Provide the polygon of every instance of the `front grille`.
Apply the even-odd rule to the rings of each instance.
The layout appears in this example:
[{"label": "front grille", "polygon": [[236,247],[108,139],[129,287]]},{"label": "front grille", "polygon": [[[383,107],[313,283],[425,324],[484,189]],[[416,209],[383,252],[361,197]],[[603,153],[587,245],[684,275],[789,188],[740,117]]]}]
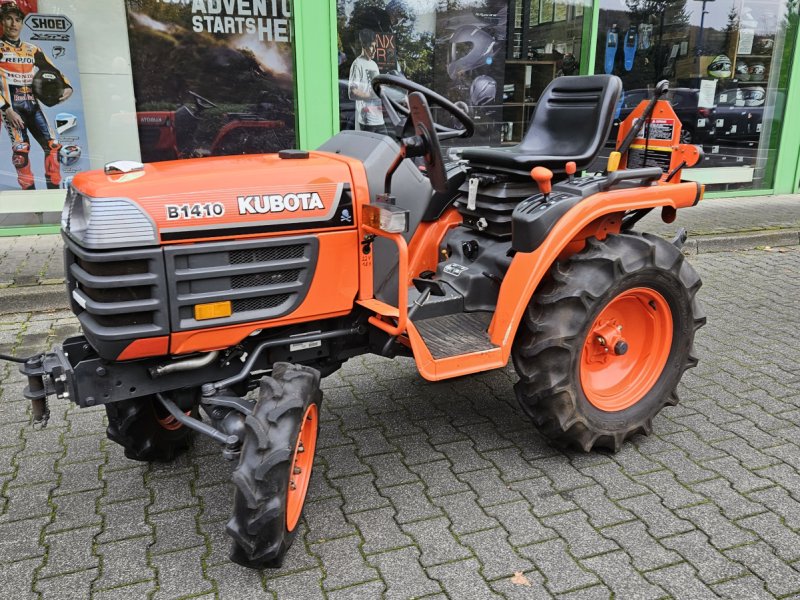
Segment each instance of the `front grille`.
[{"label": "front grille", "polygon": [[[300,304],[307,294],[316,266],[319,241],[313,236],[180,245],[164,249],[167,277],[171,297],[170,316],[174,331],[226,325],[249,321],[272,319],[288,314]],[[196,305],[231,300],[233,313],[229,317],[198,321],[194,317]]]},{"label": "front grille", "polygon": [[85,335],[104,358],[116,358],[113,349],[139,338],[167,335],[169,331],[165,298],[166,292],[166,279],[164,273],[163,255],[161,249],[87,250],[64,235],[66,283],[73,311],[80,321]]}]

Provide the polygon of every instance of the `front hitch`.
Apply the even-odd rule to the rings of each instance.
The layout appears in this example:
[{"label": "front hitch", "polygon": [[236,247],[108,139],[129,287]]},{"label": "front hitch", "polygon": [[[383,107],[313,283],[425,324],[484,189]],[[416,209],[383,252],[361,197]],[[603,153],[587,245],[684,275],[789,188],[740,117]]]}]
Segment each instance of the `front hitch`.
[{"label": "front hitch", "polygon": [[32,413],[32,426],[37,429],[42,429],[46,427],[50,416],[50,412],[47,397],[53,394],[59,398],[71,398],[73,380],[71,376],[72,368],[62,348],[57,345],[52,352],[44,353],[30,357],[19,367],[19,371],[27,377],[28,383],[23,392],[25,398],[31,401]]}]

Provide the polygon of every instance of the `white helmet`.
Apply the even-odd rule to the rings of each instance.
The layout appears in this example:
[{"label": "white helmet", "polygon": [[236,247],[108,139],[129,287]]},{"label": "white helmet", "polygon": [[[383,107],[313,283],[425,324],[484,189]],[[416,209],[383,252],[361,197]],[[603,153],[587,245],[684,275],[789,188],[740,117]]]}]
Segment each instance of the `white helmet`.
[{"label": "white helmet", "polygon": [[760,86],[742,88],[742,91],[745,102],[745,106],[754,107],[763,106],[766,98],[766,92],[764,88]]},{"label": "white helmet", "polygon": [[750,67],[750,80],[755,81],[764,81],[764,76],[766,71],[765,66],[762,62],[755,62]]},{"label": "white helmet", "polygon": [[63,165],[68,166],[75,164],[79,159],[82,152],[79,146],[72,144],[61,147],[59,151],[59,160]]},{"label": "white helmet", "polygon": [[750,69],[744,61],[740,59],[736,61],[736,78],[742,81],[750,81]]},{"label": "white helmet", "polygon": [[58,134],[61,134],[73,128],[77,125],[77,118],[75,115],[68,113],[60,113],[56,115],[56,126]]}]

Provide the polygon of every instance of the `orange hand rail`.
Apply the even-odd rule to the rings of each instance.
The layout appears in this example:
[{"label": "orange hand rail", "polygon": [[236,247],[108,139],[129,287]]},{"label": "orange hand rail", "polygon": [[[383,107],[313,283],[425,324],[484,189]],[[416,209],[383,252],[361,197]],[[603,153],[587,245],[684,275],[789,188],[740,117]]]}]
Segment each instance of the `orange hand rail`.
[{"label": "orange hand rail", "polygon": [[390,239],[395,243],[398,249],[398,277],[399,281],[398,292],[398,321],[395,327],[375,316],[369,317],[368,322],[392,336],[397,336],[403,334],[407,328],[408,320],[408,249],[406,241],[400,233],[390,233],[379,230],[366,225],[362,225],[362,230],[368,233],[378,236]]}]

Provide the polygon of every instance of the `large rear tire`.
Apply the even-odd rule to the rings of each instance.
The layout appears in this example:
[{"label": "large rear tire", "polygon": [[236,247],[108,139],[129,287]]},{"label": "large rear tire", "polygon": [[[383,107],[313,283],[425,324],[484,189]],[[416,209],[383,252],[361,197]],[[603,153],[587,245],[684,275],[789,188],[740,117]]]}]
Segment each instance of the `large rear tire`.
[{"label": "large rear tire", "polygon": [[544,435],[559,444],[575,446],[588,452],[595,446],[618,451],[625,440],[637,433],[650,434],[653,419],[664,406],[678,404],[676,388],[685,370],[698,364],[693,349],[694,334],[706,321],[694,297],[702,281],[678,249],[660,237],[627,233],[608,237],[603,241],[589,239],[584,250],[552,268],[549,279],[534,295],[520,325],[512,352],[514,364],[520,378],[514,389],[521,406]]},{"label": "large rear tire", "polygon": [[287,363],[275,363],[271,377],[262,378],[258,400],[253,413],[245,422],[246,432],[238,465],[231,478],[236,486],[233,514],[227,525],[227,530],[232,539],[231,561],[252,568],[279,568],[297,533],[311,474],[317,439],[321,397],[319,372],[311,368]]},{"label": "large rear tire", "polygon": [[[187,450],[190,446],[194,432],[180,423],[168,413],[154,396],[119,401],[105,405],[108,420],[107,437],[122,446],[126,457],[133,460],[149,462],[169,462]],[[197,390],[181,390],[171,394],[171,398],[192,416],[197,418]]]}]

